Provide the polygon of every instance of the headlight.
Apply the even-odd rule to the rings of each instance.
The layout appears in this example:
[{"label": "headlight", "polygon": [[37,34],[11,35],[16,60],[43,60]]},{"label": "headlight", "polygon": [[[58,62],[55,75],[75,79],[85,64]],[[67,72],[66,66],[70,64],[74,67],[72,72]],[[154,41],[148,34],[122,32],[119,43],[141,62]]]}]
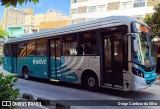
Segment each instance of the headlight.
[{"label": "headlight", "polygon": [[156,76],[156,73],[152,73],[152,76]]},{"label": "headlight", "polygon": [[150,76],[150,74],[145,74],[145,78],[151,77]]}]

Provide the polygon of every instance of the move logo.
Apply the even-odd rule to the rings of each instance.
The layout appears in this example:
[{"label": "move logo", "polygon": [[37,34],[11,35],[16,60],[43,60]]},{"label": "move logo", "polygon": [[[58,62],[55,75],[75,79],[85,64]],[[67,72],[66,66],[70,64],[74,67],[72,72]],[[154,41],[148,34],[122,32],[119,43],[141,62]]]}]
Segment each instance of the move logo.
[{"label": "move logo", "polygon": [[34,65],[37,64],[44,64],[42,65],[46,64],[46,60],[39,60],[33,59],[33,63]]}]

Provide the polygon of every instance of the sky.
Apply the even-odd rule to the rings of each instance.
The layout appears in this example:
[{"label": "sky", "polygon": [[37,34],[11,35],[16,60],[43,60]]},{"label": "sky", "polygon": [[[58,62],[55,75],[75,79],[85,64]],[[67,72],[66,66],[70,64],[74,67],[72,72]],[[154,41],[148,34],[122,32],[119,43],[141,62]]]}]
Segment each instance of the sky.
[{"label": "sky", "polygon": [[[26,5],[25,2],[22,6],[18,5],[17,6],[16,8],[20,9],[27,8],[29,7],[34,9],[34,14],[44,13],[45,14],[47,10],[50,10],[59,11],[63,13],[63,15],[69,15],[70,7],[70,0],[39,0],[39,4],[38,2],[35,6],[31,1],[31,3],[27,3]],[[0,6],[0,18],[3,18],[5,6]]]}]

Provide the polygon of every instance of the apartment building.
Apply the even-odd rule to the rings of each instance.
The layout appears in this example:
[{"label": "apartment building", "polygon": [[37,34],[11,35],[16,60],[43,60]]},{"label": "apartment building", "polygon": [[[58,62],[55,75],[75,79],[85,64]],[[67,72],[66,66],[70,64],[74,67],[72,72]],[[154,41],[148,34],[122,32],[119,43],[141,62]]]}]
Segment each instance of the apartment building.
[{"label": "apartment building", "polygon": [[54,28],[57,28],[65,26],[70,25],[70,21],[68,20],[61,20],[59,21],[51,21],[45,22],[41,22],[39,28],[40,31],[43,30]]},{"label": "apartment building", "polygon": [[153,7],[159,3],[160,3],[160,0],[71,0],[70,14],[71,18],[71,24],[74,24],[83,22],[91,20],[108,16],[120,15],[124,15],[129,16],[140,19],[143,19],[146,15],[150,15],[154,13]]},{"label": "apartment building", "polygon": [[32,14],[33,10],[34,9],[29,8],[25,9],[9,8],[5,8],[4,14],[3,27],[5,30],[6,30],[8,26],[19,26],[24,25],[24,21],[26,16],[30,14]]},{"label": "apartment building", "polygon": [[70,20],[69,16],[62,16],[64,15],[60,12],[52,11],[53,10],[49,10],[45,13],[47,14],[39,14],[33,15],[29,15],[25,17],[25,21],[26,33],[31,33],[46,29],[55,28],[63,26],[65,26],[71,24],[67,22],[70,22]]}]

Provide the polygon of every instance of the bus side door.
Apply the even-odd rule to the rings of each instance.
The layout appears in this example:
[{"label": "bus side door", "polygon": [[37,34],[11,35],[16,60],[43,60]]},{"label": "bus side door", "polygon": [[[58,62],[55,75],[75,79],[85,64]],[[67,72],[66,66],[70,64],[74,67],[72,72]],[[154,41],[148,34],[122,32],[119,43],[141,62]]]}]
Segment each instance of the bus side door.
[{"label": "bus side door", "polygon": [[[123,85],[123,68],[122,64],[123,66],[122,59],[122,33],[119,32],[115,33],[116,32],[112,33],[106,34],[104,36],[104,46],[103,44],[104,48],[104,83],[112,84],[113,85]],[[126,57],[127,59],[127,56]]]},{"label": "bus side door", "polygon": [[17,53],[18,49],[17,51],[17,45],[15,44],[11,46],[12,50],[12,59],[11,63],[12,67],[12,73],[17,73]]},{"label": "bus side door", "polygon": [[49,41],[50,48],[49,46],[50,50],[50,54],[49,52],[50,56],[49,55],[50,59],[49,57],[50,62],[50,66],[49,64],[50,70],[50,78],[53,79],[61,79],[61,70],[60,72],[61,68],[60,70],[61,65],[60,56],[60,48],[61,46],[60,39],[54,39],[52,40]]}]

